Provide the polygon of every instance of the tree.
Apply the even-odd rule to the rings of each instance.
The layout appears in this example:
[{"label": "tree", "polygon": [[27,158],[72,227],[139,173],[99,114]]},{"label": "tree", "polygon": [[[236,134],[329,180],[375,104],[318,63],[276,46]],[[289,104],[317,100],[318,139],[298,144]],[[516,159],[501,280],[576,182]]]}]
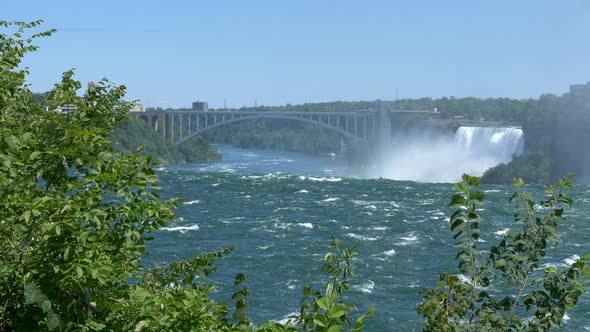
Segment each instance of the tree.
[{"label": "tree", "polygon": [[38,27],[40,21],[30,23],[16,22],[0,22],[3,27],[15,29],[12,35],[0,34],[0,165],[0,235],[4,242],[0,250],[0,330],[78,329],[83,326],[98,329],[110,320],[111,302],[126,302],[133,287],[128,281],[139,276],[141,255],[145,253],[144,242],[149,233],[175,217],[171,210],[176,201],[159,202],[156,192],[156,178],[149,158],[115,152],[106,138],[114,126],[125,120],[128,105],[120,102],[126,88],[114,85],[104,79],[82,99],[75,93],[82,85],[73,79],[73,71],[67,71],[45,102],[53,111],[67,104],[70,112],[45,111],[38,103],[31,103],[31,94],[24,82],[27,69],[16,69],[25,54],[37,48],[31,44],[35,38],[49,35],[52,31],[26,36],[29,30]]},{"label": "tree", "polygon": [[[479,224],[481,220],[476,208],[484,203],[484,194],[476,189],[480,178],[464,175],[462,181],[453,187],[460,193],[453,196],[449,207],[457,209],[450,218],[451,230],[458,242],[453,246],[459,250],[457,256],[459,260],[458,271],[467,274],[467,282],[457,275],[445,272],[440,275],[439,281],[434,287],[422,289],[424,297],[417,311],[426,318],[425,331],[545,331],[551,328],[562,326],[565,311],[575,306],[584,289],[583,279],[590,275],[590,270],[584,262],[590,258],[589,254],[560,271],[554,267],[546,267],[542,273],[538,271],[549,247],[558,243],[560,239],[557,233],[558,224],[565,220],[564,211],[573,201],[562,192],[572,184],[565,178],[553,185],[546,185],[547,199],[536,203],[531,199],[531,194],[523,190],[523,180],[515,180],[516,193],[510,199],[516,206],[514,222],[521,226],[520,232],[506,234],[499,244],[491,247],[487,259],[479,247]],[[489,288],[503,283],[508,284],[506,292],[498,297],[488,292]]]}]

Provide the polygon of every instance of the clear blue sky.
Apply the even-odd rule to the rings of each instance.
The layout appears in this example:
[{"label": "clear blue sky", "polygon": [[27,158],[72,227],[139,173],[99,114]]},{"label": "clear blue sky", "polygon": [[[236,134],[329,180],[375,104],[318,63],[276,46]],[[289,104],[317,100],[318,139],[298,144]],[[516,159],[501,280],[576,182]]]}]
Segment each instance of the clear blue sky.
[{"label": "clear blue sky", "polygon": [[174,107],[189,107],[193,100],[207,100],[211,107],[221,107],[225,97],[230,107],[255,104],[274,105],[341,100],[393,99],[398,88],[400,98],[456,96],[528,98],[545,93],[564,94],[570,84],[590,81],[590,0],[580,0],[410,1],[284,0],[136,1],[112,0],[90,1],[20,1],[3,2],[1,20],[44,19],[46,27],[60,30],[53,36],[39,43],[41,49],[24,62],[31,70],[30,82],[34,91],[47,91],[66,69],[76,68],[78,79],[85,82],[106,77],[117,83],[127,85],[129,99],[141,99],[147,106]]}]

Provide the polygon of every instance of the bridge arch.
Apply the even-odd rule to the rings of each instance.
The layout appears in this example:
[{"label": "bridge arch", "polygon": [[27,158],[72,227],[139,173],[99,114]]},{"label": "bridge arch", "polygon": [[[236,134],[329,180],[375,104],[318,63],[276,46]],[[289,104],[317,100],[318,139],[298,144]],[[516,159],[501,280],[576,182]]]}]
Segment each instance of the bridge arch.
[{"label": "bridge arch", "polygon": [[345,130],[320,121],[313,120],[308,118],[299,117],[270,113],[268,114],[260,114],[236,117],[210,125],[192,132],[187,136],[182,138],[175,143],[177,144],[181,144],[193,137],[201,134],[215,128],[237,122],[254,120],[267,119],[279,119],[303,122],[306,123],[316,125],[340,134],[347,138],[359,141],[363,139]]},{"label": "bridge arch", "polygon": [[158,131],[159,114],[149,113],[145,113],[137,115],[138,118],[142,120],[153,129],[157,131]]}]

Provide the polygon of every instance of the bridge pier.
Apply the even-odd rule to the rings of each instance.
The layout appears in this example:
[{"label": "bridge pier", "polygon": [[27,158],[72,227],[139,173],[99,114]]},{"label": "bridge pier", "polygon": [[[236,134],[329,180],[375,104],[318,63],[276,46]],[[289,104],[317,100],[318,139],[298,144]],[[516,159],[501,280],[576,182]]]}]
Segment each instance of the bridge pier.
[{"label": "bridge pier", "polygon": [[377,149],[377,154],[376,158],[377,164],[377,170],[380,176],[385,175],[385,170],[386,160],[389,151],[391,147],[391,124],[388,112],[384,110],[382,102],[379,111],[378,110],[377,115],[379,122],[376,133],[377,143],[376,141]]}]

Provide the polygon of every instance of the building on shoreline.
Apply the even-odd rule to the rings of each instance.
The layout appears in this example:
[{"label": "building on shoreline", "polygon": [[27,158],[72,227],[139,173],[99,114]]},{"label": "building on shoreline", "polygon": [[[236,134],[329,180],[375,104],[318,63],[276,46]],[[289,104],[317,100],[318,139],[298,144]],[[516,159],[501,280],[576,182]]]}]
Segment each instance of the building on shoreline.
[{"label": "building on shoreline", "polygon": [[192,103],[192,110],[195,111],[208,111],[208,102],[202,101],[196,101]]}]

